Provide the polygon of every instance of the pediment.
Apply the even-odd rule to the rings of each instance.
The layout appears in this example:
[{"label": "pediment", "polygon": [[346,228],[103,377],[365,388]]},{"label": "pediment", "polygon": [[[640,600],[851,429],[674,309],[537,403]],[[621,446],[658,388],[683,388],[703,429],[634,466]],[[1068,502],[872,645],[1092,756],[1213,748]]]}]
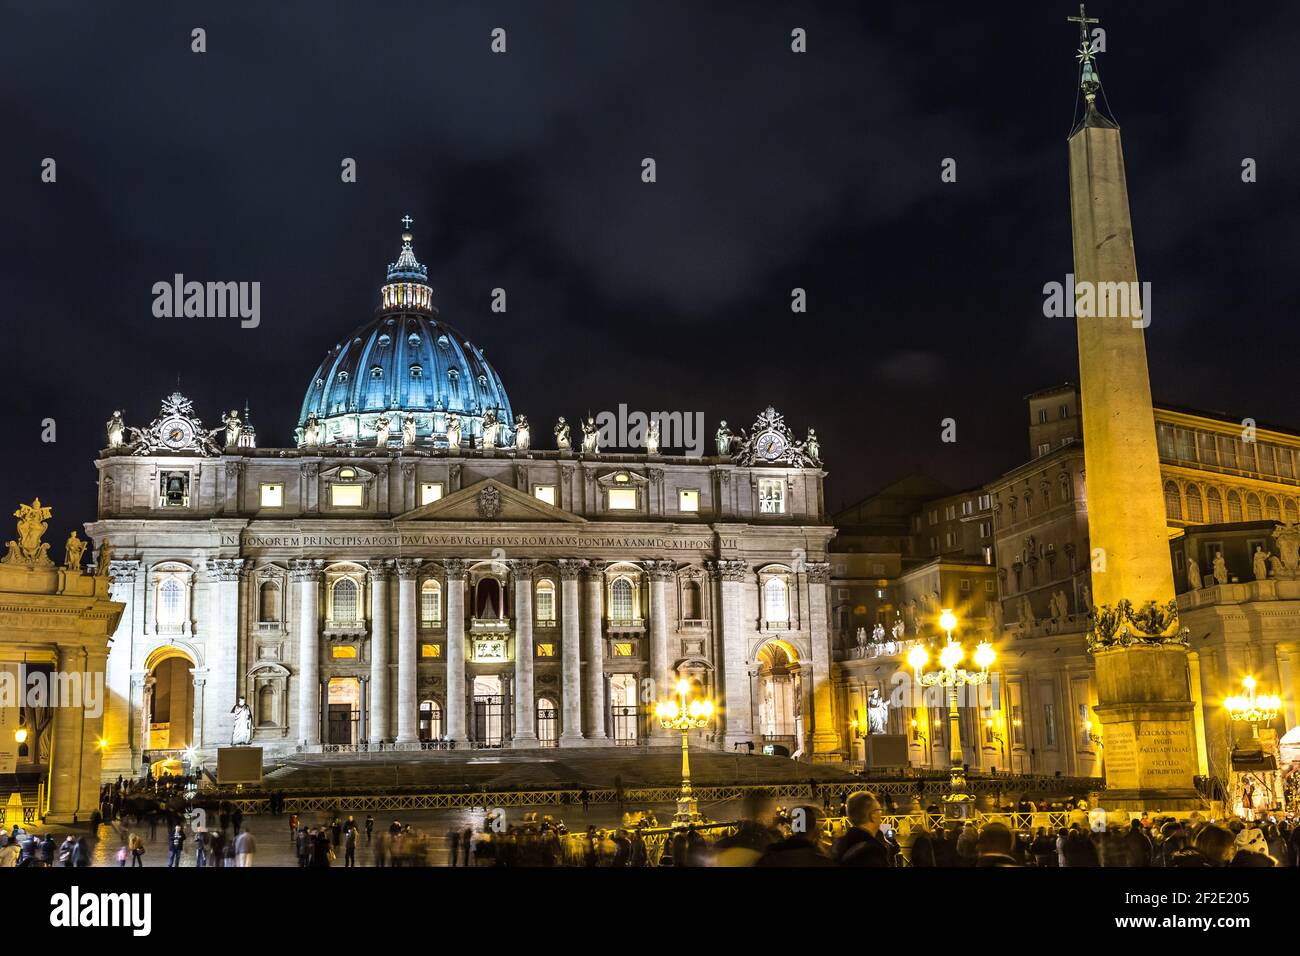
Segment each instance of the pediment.
[{"label": "pediment", "polygon": [[433,521],[517,523],[524,522],[551,522],[577,524],[586,523],[586,519],[560,508],[550,505],[531,495],[489,478],[485,479],[441,499],[398,516],[396,521]]}]

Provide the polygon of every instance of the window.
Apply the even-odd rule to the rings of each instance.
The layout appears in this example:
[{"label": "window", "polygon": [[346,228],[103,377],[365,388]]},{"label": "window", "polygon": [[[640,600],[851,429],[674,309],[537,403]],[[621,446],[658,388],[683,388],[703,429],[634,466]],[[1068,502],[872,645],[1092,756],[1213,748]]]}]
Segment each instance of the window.
[{"label": "window", "polygon": [[551,506],[556,506],[556,487],[553,485],[534,485],[533,492],[535,498]]},{"label": "window", "polygon": [[353,659],[357,658],[357,646],[349,644],[347,645],[333,645],[331,648],[331,659]]},{"label": "window", "polygon": [[682,590],[683,610],[683,619],[688,620],[702,620],[701,597],[700,583],[693,581],[687,581],[684,585]]},{"label": "window", "polygon": [[1044,727],[1044,745],[1046,748],[1055,749],[1057,745],[1055,713],[1055,707],[1053,703],[1043,703]]},{"label": "window", "polygon": [[1236,491],[1229,491],[1227,496],[1228,516],[1228,522],[1239,522],[1243,520],[1243,514],[1240,497]]},{"label": "window", "polygon": [[986,580],[984,583],[984,589],[986,593],[993,593],[995,590],[995,582],[992,580]]},{"label": "window", "polygon": [[611,646],[612,650],[612,657],[618,657],[629,658],[634,656],[634,644],[631,642],[613,642]]},{"label": "window", "polygon": [[358,605],[359,590],[355,581],[346,578],[338,581],[332,587],[331,615],[330,620],[333,624],[351,625],[359,622]]},{"label": "window", "polygon": [[1011,719],[1012,743],[1014,747],[1023,747],[1025,742],[1022,715],[1022,707],[1017,704],[1013,704],[1011,708],[1012,721]]},{"label": "window", "polygon": [[1207,499],[1208,519],[1209,523],[1221,523],[1224,519],[1223,505],[1220,493],[1218,489],[1212,487],[1207,490]]},{"label": "window", "polygon": [[1063,420],[1068,419],[1069,415],[1069,408],[1067,404],[1063,404],[1059,406],[1059,418]]},{"label": "window", "polygon": [[424,700],[419,704],[418,733],[421,740],[435,740],[443,737],[442,720],[442,709],[440,703],[434,700]]},{"label": "window", "polygon": [[280,589],[277,583],[273,581],[265,581],[259,589],[259,622],[280,622]]},{"label": "window", "polygon": [[764,616],[768,626],[788,626],[790,618],[789,609],[789,597],[788,586],[785,580],[773,577],[766,582],[763,589],[764,599]]},{"label": "window", "polygon": [[1051,448],[1050,442],[1045,442],[1038,445],[1037,453],[1039,457],[1045,456],[1050,452]]},{"label": "window", "polygon": [[636,619],[634,603],[634,589],[631,581],[625,577],[621,577],[613,581],[610,587],[610,619],[614,621],[630,622]]},{"label": "window", "polygon": [[775,479],[768,478],[759,480],[759,501],[761,514],[785,514],[785,480],[779,478]]},{"label": "window", "polygon": [[1171,520],[1181,520],[1182,514],[1181,496],[1177,484],[1169,480],[1164,486],[1165,505],[1167,518]]},{"label": "window", "polygon": [[681,489],[679,492],[679,511],[685,513],[695,513],[699,511],[699,491],[691,489]]},{"label": "window", "polygon": [[364,500],[363,495],[364,491],[363,486],[357,484],[349,485],[331,484],[331,506],[337,508],[357,508],[362,507]]},{"label": "window", "polygon": [[987,510],[991,508],[991,495],[985,494],[980,496],[978,506],[980,510]]},{"label": "window", "polygon": [[190,496],[190,473],[186,471],[162,471],[159,477],[159,507],[188,507]]},{"label": "window", "polygon": [[970,580],[964,578],[960,580],[960,590],[963,592],[970,592]]},{"label": "window", "polygon": [[1092,728],[1088,705],[1085,703],[1078,704],[1079,736],[1079,746],[1081,750],[1088,751],[1092,749]]},{"label": "window", "polygon": [[1265,517],[1270,520],[1277,521],[1281,520],[1280,504],[1277,498],[1271,495],[1266,497],[1265,502]]},{"label": "window", "polygon": [[555,643],[545,642],[535,644],[536,653],[536,657],[541,658],[553,658],[555,655]]},{"label": "window", "polygon": [[955,543],[956,537],[954,532],[950,531],[945,533],[945,547],[950,548],[955,547]]},{"label": "window", "polygon": [[184,609],[185,587],[183,582],[174,577],[165,579],[160,584],[158,590],[158,600],[157,623],[163,626],[179,626],[183,623]]},{"label": "window", "polygon": [[979,534],[981,538],[987,538],[992,537],[993,526],[991,522],[981,522],[979,525]]},{"label": "window", "polygon": [[1189,522],[1199,523],[1203,522],[1203,504],[1199,487],[1194,484],[1189,484],[1186,488],[1186,500],[1187,518]]},{"label": "window", "polygon": [[436,659],[441,658],[441,644],[435,643],[423,643],[421,646],[421,657]]},{"label": "window", "polygon": [[929,519],[929,524],[933,526],[938,523],[938,510],[931,510],[928,517]]},{"label": "window", "polygon": [[540,747],[557,747],[559,743],[557,730],[559,724],[557,707],[553,700],[540,696],[536,701],[537,735]]},{"label": "window", "polygon": [[1059,481],[1059,489],[1061,501],[1066,504],[1072,500],[1072,487],[1070,479],[1068,475],[1061,475]]},{"label": "window", "polygon": [[608,493],[608,510],[637,510],[637,492],[635,488],[609,488]]},{"label": "window", "polygon": [[260,506],[263,508],[282,508],[284,487],[282,483],[262,483],[260,486]]},{"label": "window", "polygon": [[441,613],[442,607],[440,582],[432,580],[426,580],[421,587],[421,624],[426,627],[437,627],[441,622]]},{"label": "window", "polygon": [[1048,411],[1045,407],[1038,409],[1038,421],[1041,425],[1047,423],[1048,419]]},{"label": "window", "polygon": [[535,590],[535,616],[538,624],[553,624],[556,618],[555,611],[555,586],[552,580],[544,579],[537,583]]},{"label": "window", "polygon": [[439,500],[443,497],[444,492],[442,483],[429,482],[425,482],[420,484],[420,505],[422,506],[430,504]]},{"label": "window", "polygon": [[1246,510],[1247,520],[1254,521],[1262,520],[1262,512],[1258,496],[1253,493],[1249,493],[1246,498]]},{"label": "window", "polygon": [[970,515],[974,513],[974,501],[971,499],[967,499],[962,504],[962,515]]},{"label": "window", "polygon": [[1218,465],[1218,455],[1214,435],[1204,432],[1198,432],[1197,435],[1198,441],[1200,462],[1215,465]]}]

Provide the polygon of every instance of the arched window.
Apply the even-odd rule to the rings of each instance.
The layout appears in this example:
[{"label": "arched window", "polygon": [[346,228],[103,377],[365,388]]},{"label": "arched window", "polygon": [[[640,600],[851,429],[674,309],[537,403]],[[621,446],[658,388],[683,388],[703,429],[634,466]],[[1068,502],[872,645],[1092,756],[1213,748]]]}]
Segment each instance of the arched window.
[{"label": "arched window", "polygon": [[164,626],[178,626],[182,624],[184,615],[184,584],[176,578],[167,578],[161,582],[158,591],[158,600],[157,623]]},{"label": "arched window", "polygon": [[1207,490],[1207,501],[1208,523],[1221,523],[1224,519],[1223,504],[1219,490],[1216,488],[1212,487]]},{"label": "arched window", "polygon": [[683,618],[687,620],[701,620],[703,616],[701,602],[701,590],[699,582],[692,580],[687,580],[683,588]]},{"label": "arched window", "polygon": [[280,590],[278,584],[273,581],[265,581],[259,589],[260,599],[260,612],[259,621],[264,622],[280,622]]},{"label": "arched window", "polygon": [[558,711],[554,701],[545,697],[539,697],[536,702],[536,714],[537,724],[536,733],[541,747],[558,747],[559,733],[559,726]]},{"label": "arched window", "polygon": [[789,596],[787,582],[781,578],[773,577],[768,580],[763,588],[764,598],[764,617],[769,625],[784,625],[789,623]]},{"label": "arched window", "polygon": [[360,619],[358,611],[358,586],[353,580],[345,578],[336,582],[332,589],[332,610],[331,621],[340,624],[350,624],[357,623]]},{"label": "arched window", "polygon": [[1300,508],[1297,507],[1297,503],[1295,499],[1287,499],[1284,504],[1285,521],[1292,523],[1300,522]]},{"label": "arched window", "polygon": [[549,579],[542,579],[535,585],[535,617],[538,623],[553,623],[556,618],[555,585],[553,581]]},{"label": "arched window", "polygon": [[439,582],[432,580],[426,580],[421,587],[421,621],[424,626],[429,627],[438,626],[441,622],[442,601],[441,588]]},{"label": "arched window", "polygon": [[625,577],[620,577],[611,583],[610,592],[610,619],[616,621],[631,621],[636,619],[634,605],[634,589],[631,581]]},{"label": "arched window", "polygon": [[1276,497],[1269,495],[1265,500],[1265,505],[1264,514],[1267,519],[1277,521],[1281,521],[1281,514],[1279,501]]},{"label": "arched window", "polygon": [[1248,493],[1246,500],[1246,520],[1253,521],[1262,520],[1262,510],[1260,505],[1260,501],[1257,495],[1253,493]]},{"label": "arched window", "polygon": [[1239,522],[1243,520],[1243,511],[1240,496],[1236,491],[1229,491],[1227,496],[1228,522]]},{"label": "arched window", "polygon": [[1170,481],[1165,483],[1164,488],[1165,503],[1167,518],[1173,520],[1181,520],[1182,514],[1181,498],[1178,487],[1174,482]]},{"label": "arched window", "polygon": [[418,721],[418,735],[421,740],[437,740],[443,736],[443,728],[442,709],[440,703],[435,700],[425,700],[420,703]]},{"label": "arched window", "polygon": [[1189,522],[1200,523],[1204,520],[1203,515],[1203,504],[1201,494],[1198,486],[1190,483],[1186,488],[1186,500],[1187,518]]}]

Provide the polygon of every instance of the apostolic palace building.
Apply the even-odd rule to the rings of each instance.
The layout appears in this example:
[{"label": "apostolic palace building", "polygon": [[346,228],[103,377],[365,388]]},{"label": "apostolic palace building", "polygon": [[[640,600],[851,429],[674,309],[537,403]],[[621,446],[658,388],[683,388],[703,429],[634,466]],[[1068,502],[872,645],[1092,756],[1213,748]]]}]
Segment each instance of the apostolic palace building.
[{"label": "apostolic palace building", "polygon": [[653,704],[683,678],[719,703],[717,726],[698,743],[729,751],[770,744],[792,755],[836,759],[845,740],[832,715],[827,545],[830,540],[817,441],[798,441],[772,408],[734,437],[723,423],[706,456],[661,452],[655,428],[634,454],[603,447],[590,418],[571,427],[562,419],[541,437],[512,406],[501,378],[479,349],[443,319],[407,231],[372,319],[332,344],[306,385],[295,448],[259,448],[248,414],[223,413],[220,427],[206,429],[183,394],[172,394],[148,428],[132,428],[115,412],[98,462],[98,520],[86,526],[97,545],[111,544],[112,598],[127,605],[108,657],[104,774],[139,773],[146,751],[157,763],[192,747],[207,757],[232,742],[233,709],[242,697],[253,712],[253,740],[270,758],[300,752],[400,749],[569,747],[677,743],[651,723]]}]

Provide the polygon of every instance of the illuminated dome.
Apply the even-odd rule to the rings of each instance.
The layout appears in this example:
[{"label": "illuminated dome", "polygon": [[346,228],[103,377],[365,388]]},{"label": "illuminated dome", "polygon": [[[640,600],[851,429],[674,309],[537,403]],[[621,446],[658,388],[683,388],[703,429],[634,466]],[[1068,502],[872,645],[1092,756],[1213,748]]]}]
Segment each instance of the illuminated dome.
[{"label": "illuminated dome", "polygon": [[390,445],[400,445],[402,421],[408,413],[415,415],[418,446],[446,448],[448,415],[458,415],[463,445],[482,443],[484,413],[492,411],[503,426],[503,439],[513,428],[513,414],[503,383],[480,349],[444,321],[433,303],[426,268],[415,259],[407,216],[398,261],[389,265],[376,317],[330,349],[309,383],[298,422],[297,441],[302,446],[309,417],[316,420],[319,445],[373,444],[376,437],[376,422],[384,412],[389,419]]}]

